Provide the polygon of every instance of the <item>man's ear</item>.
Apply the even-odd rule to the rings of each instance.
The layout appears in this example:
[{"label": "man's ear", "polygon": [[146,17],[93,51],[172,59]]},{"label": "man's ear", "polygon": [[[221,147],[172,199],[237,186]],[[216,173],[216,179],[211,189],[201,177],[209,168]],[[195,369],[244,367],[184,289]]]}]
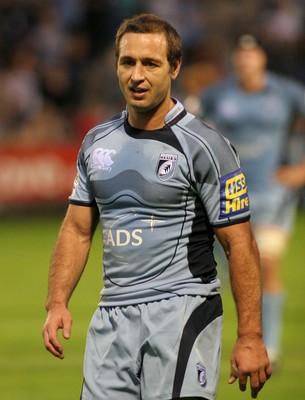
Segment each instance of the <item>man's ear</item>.
[{"label": "man's ear", "polygon": [[179,73],[182,63],[182,58],[180,58],[177,62],[176,66],[172,67],[171,68],[171,76],[172,80],[175,80]]}]

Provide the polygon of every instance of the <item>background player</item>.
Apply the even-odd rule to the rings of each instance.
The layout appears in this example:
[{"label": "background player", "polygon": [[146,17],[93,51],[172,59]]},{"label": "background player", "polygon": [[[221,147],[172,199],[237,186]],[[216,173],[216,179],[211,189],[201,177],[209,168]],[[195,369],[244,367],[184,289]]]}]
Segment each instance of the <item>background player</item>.
[{"label": "background player", "polygon": [[252,213],[251,218],[261,257],[264,290],[263,301],[263,335],[270,359],[274,367],[278,364],[280,353],[280,340],[282,328],[284,289],[280,273],[280,267],[292,227],[297,203],[297,195],[288,186],[295,187],[300,186],[304,180],[304,164],[301,163],[292,167],[282,165],[289,159],[288,145],[293,125],[297,117],[305,117],[304,87],[300,84],[266,71],[267,63],[267,54],[253,35],[243,35],[239,39],[232,55],[234,74],[223,82],[212,85],[203,91],[200,97],[200,116],[214,125],[233,143],[239,153],[242,167],[248,183]]},{"label": "background player", "polygon": [[50,271],[47,307],[48,315],[43,331],[46,348],[56,357],[64,358],[63,348],[57,337],[58,330],[62,328],[65,339],[71,336],[71,319],[68,303],[85,267],[95,228],[99,217],[103,236],[103,260],[104,282],[100,302],[89,327],[86,347],[82,399],[119,400],[151,399],[216,399],[219,371],[222,311],[213,251],[213,231],[217,236],[228,256],[232,287],[238,314],[238,337],[232,353],[230,383],[239,380],[240,389],[245,390],[249,378],[252,397],[256,397],[271,373],[261,330],[261,287],[257,247],[250,228],[247,188],[236,154],[227,140],[185,110],[181,103],[171,97],[171,83],[178,75],[181,64],[181,44],[179,35],[171,25],[154,15],[141,15],[123,22],[116,35],[117,73],[121,90],[127,102],[127,110],[91,130],[83,142],[78,159],[78,175],[53,256]]}]

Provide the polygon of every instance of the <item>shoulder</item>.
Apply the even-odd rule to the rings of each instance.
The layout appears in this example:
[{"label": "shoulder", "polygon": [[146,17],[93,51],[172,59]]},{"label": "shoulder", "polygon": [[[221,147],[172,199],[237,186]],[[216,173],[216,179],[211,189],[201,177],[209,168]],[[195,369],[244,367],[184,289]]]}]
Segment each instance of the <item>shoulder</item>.
[{"label": "shoulder", "polygon": [[217,97],[227,90],[232,90],[235,86],[236,88],[236,83],[234,78],[235,77],[231,76],[226,79],[221,81],[219,81],[209,85],[202,90],[200,95],[201,99],[216,97]]},{"label": "shoulder", "polygon": [[180,143],[185,143],[185,153],[189,155],[195,164],[201,164],[205,158],[204,164],[208,159],[211,164],[218,166],[219,173],[222,174],[224,170],[234,170],[239,164],[238,156],[235,150],[227,138],[226,138],[218,131],[196,116],[190,113],[186,113],[185,117],[177,124],[179,131],[177,131],[177,136],[182,136],[183,140],[180,139]]},{"label": "shoulder", "polygon": [[297,92],[304,92],[305,88],[304,84],[294,79],[278,74],[272,72],[268,72],[267,77],[269,86],[275,90],[277,90],[287,94]]},{"label": "shoulder", "polygon": [[181,128],[181,130],[187,141],[194,141],[204,143],[205,145],[213,148],[219,146],[227,146],[229,142],[222,134],[213,127],[203,120],[197,116],[196,116],[191,113],[187,112],[185,117],[179,122],[181,123],[176,125]]},{"label": "shoulder", "polygon": [[93,145],[93,143],[114,131],[124,124],[124,121],[126,116],[126,112],[124,111],[117,115],[116,115],[112,118],[102,122],[93,127],[86,135],[81,146],[81,150],[85,151]]}]

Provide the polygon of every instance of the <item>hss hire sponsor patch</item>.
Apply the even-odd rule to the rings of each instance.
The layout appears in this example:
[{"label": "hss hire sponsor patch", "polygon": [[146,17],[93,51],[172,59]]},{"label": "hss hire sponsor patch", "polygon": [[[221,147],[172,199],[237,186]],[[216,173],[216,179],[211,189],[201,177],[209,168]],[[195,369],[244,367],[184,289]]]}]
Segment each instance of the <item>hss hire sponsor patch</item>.
[{"label": "hss hire sponsor patch", "polygon": [[245,177],[240,168],[235,171],[220,178],[220,218],[225,218],[240,214],[245,212],[249,210],[249,202],[248,191]]}]

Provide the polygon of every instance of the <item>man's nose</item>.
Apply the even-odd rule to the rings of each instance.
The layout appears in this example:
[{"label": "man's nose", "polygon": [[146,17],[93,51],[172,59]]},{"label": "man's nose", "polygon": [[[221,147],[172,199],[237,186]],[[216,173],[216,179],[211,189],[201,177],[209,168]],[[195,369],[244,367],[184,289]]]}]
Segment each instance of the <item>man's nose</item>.
[{"label": "man's nose", "polygon": [[142,64],[138,63],[136,64],[135,64],[132,72],[131,79],[136,82],[144,80],[144,69]]}]

